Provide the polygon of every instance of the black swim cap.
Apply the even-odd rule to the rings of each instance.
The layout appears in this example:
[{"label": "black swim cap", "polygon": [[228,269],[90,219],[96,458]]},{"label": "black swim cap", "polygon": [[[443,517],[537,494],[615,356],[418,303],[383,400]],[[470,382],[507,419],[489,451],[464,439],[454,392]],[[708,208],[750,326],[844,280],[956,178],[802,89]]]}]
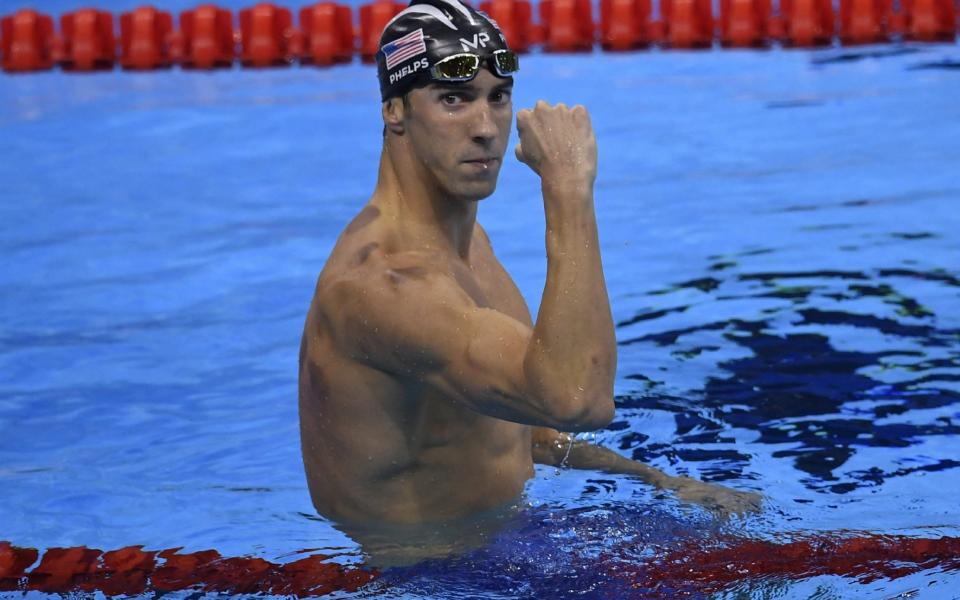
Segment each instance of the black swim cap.
[{"label": "black swim cap", "polygon": [[380,38],[380,49],[377,54],[377,65],[382,100],[404,95],[413,88],[430,84],[430,69],[437,61],[455,54],[467,52],[483,56],[491,55],[494,51],[508,49],[505,39],[496,23],[485,14],[457,0],[412,0],[408,7],[393,18],[386,26]]}]

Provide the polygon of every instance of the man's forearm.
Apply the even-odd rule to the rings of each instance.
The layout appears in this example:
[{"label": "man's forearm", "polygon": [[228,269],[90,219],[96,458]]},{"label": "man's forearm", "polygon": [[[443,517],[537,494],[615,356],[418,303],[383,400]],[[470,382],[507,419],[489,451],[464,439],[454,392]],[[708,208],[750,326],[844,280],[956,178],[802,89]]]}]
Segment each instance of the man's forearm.
[{"label": "man's forearm", "polygon": [[535,428],[532,433],[532,455],[535,462],[542,464],[600,471],[608,473],[632,475],[659,489],[670,490],[681,500],[696,503],[721,514],[740,514],[759,510],[763,498],[754,492],[743,492],[683,476],[671,476],[653,467],[626,458],[606,448],[575,439],[571,434],[563,434],[548,428]]},{"label": "man's forearm", "polygon": [[554,466],[565,466],[578,469],[587,469],[610,473],[633,475],[656,487],[661,487],[672,478],[661,471],[639,462],[628,459],[607,448],[576,439],[571,434],[561,434],[551,439],[537,439],[532,446],[533,460],[538,463]]},{"label": "man's forearm", "polygon": [[612,413],[613,382],[616,365],[616,344],[601,260],[591,185],[544,180],[543,189],[546,220],[547,278],[525,366],[530,377],[550,395],[569,394],[575,401],[603,403],[605,411]]}]

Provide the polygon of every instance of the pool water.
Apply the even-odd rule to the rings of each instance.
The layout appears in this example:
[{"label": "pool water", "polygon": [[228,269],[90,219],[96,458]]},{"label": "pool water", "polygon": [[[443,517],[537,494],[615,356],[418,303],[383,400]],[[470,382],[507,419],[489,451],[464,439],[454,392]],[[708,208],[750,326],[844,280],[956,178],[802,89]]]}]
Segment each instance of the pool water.
[{"label": "pool water", "polygon": [[[960,46],[886,46],[850,50],[661,52],[524,57],[514,107],[530,106],[539,98],[588,106],[601,148],[596,208],[618,342],[617,417],[607,429],[583,437],[668,471],[760,492],[767,498],[762,514],[725,522],[622,476],[539,467],[524,496],[525,509],[487,546],[471,554],[388,572],[354,595],[393,598],[703,597],[770,598],[958,597],[958,561],[873,576],[816,571],[768,573],[701,587],[674,568],[672,579],[642,577],[671,552],[710,547],[730,539],[781,542],[817,535],[960,537],[960,208]],[[331,69],[0,76],[0,256],[0,538],[21,546],[206,550],[282,563],[320,552],[345,565],[363,564],[358,546],[312,510],[299,455],[296,370],[300,332],[316,277],[339,232],[373,190],[382,134],[374,70],[356,64]],[[479,210],[495,249],[536,314],[545,274],[542,208],[536,176],[511,159],[504,165],[498,190]]]}]

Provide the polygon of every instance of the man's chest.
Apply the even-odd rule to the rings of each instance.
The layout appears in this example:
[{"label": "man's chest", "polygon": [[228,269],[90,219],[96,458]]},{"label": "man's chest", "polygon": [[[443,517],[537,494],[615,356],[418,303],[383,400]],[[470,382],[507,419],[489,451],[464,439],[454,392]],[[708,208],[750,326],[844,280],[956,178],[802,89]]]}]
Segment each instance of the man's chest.
[{"label": "man's chest", "polygon": [[461,286],[474,300],[479,307],[495,309],[527,325],[532,326],[531,317],[526,303],[512,279],[496,258],[490,252],[476,260],[468,266],[461,264],[452,266],[453,275]]}]

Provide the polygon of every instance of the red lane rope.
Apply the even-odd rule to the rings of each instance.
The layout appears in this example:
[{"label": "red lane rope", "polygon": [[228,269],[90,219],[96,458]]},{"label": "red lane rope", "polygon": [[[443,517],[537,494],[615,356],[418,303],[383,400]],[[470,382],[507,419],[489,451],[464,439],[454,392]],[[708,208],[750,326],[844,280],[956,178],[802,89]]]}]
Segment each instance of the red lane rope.
[{"label": "red lane rope", "polygon": [[[319,554],[281,565],[256,557],[224,557],[214,550],[181,554],[178,549],[148,551],[137,545],[106,552],[87,547],[51,548],[43,552],[0,541],[0,591],[37,591],[50,593],[101,592],[108,596],[187,590],[243,594],[266,593],[301,597],[320,596],[339,591],[353,592],[380,577],[376,570],[339,565]],[[643,560],[630,556],[630,547],[601,557],[596,564],[614,580],[636,590],[691,589],[700,592],[716,592],[733,583],[771,578],[795,580],[824,575],[836,575],[867,583],[880,579],[894,579],[928,569],[960,571],[960,537],[924,538],[865,534],[854,536],[813,536],[786,543],[740,539],[717,540],[717,547],[704,547],[703,542],[690,542],[661,556]]]},{"label": "red lane rope", "polygon": [[34,568],[40,553],[37,549],[16,547],[8,542],[0,542],[0,591],[38,591],[50,593],[89,592],[99,591],[109,596],[141,594],[146,591],[165,592],[193,589],[205,591],[244,594],[265,593],[303,597],[324,595],[337,591],[355,591],[377,577],[376,571],[339,565],[318,554],[285,564],[278,564],[254,557],[223,557],[214,550],[181,554],[178,549],[147,551],[138,545],[106,552],[96,549],[81,547],[47,549]]},{"label": "red lane rope", "polygon": [[767,579],[797,580],[826,575],[846,577],[864,584],[881,579],[895,579],[929,569],[960,571],[960,538],[946,537],[932,539],[867,534],[854,536],[820,535],[785,543],[757,540],[732,540],[719,547],[704,548],[702,542],[691,542],[678,549],[644,564],[625,560],[623,551],[604,559],[611,577],[628,581],[632,586],[646,589],[690,587],[701,593],[715,592],[737,582]]},{"label": "red lane rope", "polygon": [[[180,13],[177,23],[169,12],[145,5],[117,17],[105,10],[86,8],[60,15],[58,32],[51,16],[26,8],[0,19],[0,58],[4,70],[11,72],[45,70],[58,65],[66,70],[87,71],[113,68],[117,62],[125,69],[165,69],[177,63],[184,68],[210,69],[228,67],[238,60],[243,67],[285,66],[295,62],[323,66],[349,61],[357,53],[364,62],[373,62],[384,26],[406,5],[398,0],[377,0],[358,7],[356,22],[351,7],[327,0],[302,8],[298,15],[289,9],[266,1],[240,10],[236,16],[230,10],[208,3]],[[953,0],[865,0],[826,0],[723,0],[716,15],[709,0],[600,0],[599,15],[595,15],[591,0],[540,0],[536,4],[538,23],[530,0],[479,0],[479,6],[500,24],[510,46],[520,53],[538,45],[548,52],[591,51],[598,42],[604,51],[627,51],[658,45],[667,48],[707,48],[718,42],[724,47],[765,47],[777,42],[790,46],[825,46],[838,39],[845,45],[887,42],[895,38],[935,42],[954,42],[958,31],[958,14]],[[654,1],[659,17],[654,19]]]}]

